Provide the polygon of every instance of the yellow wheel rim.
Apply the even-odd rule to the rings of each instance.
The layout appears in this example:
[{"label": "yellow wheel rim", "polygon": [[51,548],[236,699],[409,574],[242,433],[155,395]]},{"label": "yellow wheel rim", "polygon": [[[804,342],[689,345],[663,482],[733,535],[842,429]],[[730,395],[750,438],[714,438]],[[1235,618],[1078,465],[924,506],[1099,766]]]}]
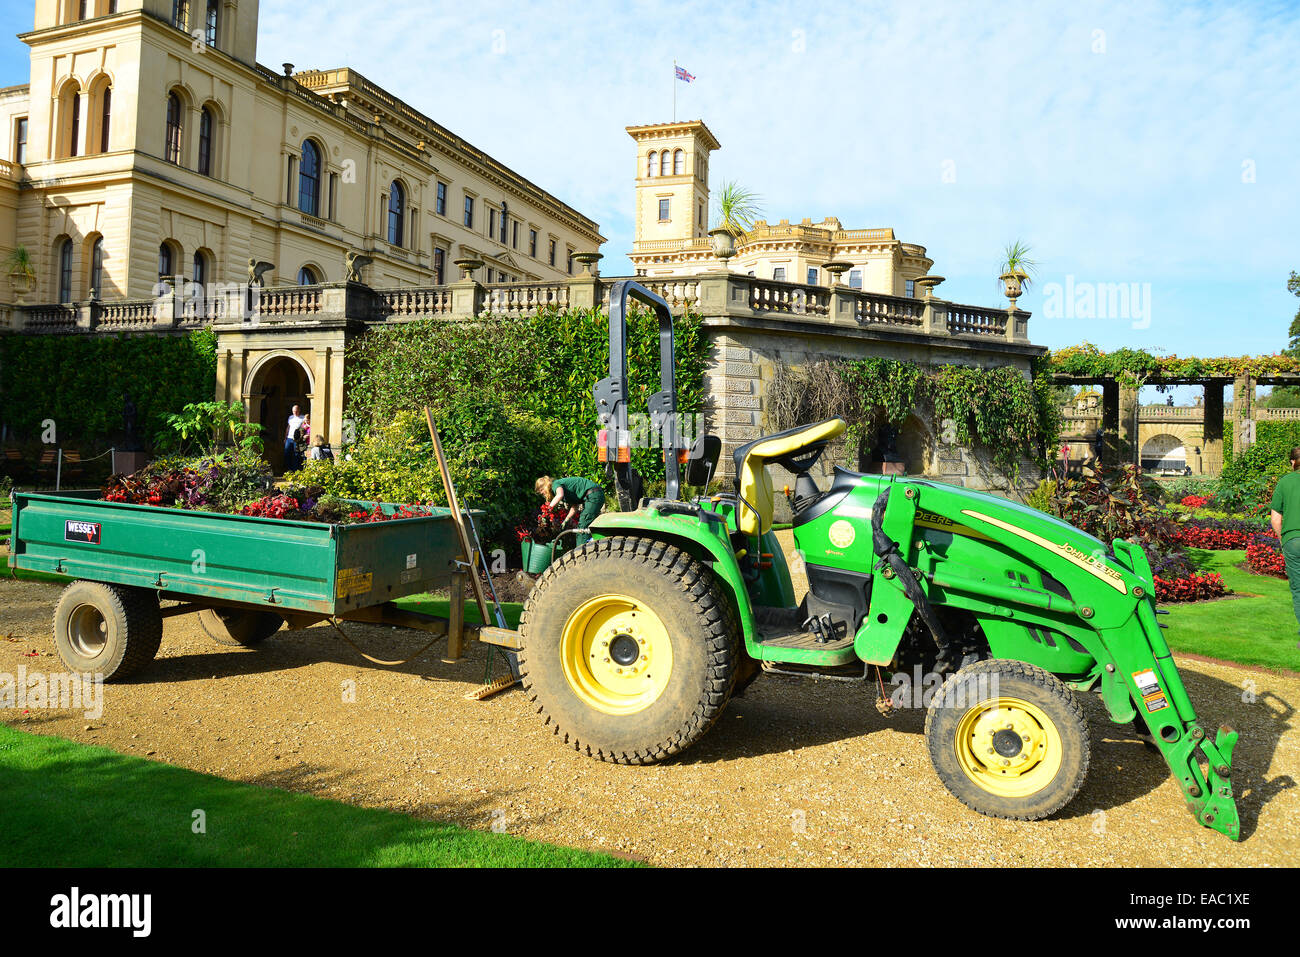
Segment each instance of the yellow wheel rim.
[{"label": "yellow wheel rim", "polygon": [[980,787],[992,794],[1005,797],[1027,797],[1047,787],[1060,770],[1062,762],[1062,741],[1054,722],[1037,706],[1018,698],[1000,697],[982,703],[965,714],[958,725],[955,742],[957,758],[964,773]]},{"label": "yellow wheel rim", "polygon": [[571,689],[583,703],[607,715],[630,715],[643,711],[658,699],[667,685],[673,665],[672,647],[667,631],[659,617],[641,602],[621,594],[608,594],[586,601],[570,615],[563,628],[560,650],[563,671]]}]

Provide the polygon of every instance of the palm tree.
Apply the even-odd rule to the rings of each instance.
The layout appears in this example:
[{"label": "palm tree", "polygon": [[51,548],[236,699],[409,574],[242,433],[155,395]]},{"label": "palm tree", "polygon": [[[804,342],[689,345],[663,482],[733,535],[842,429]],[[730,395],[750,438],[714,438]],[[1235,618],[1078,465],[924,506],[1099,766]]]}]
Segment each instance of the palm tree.
[{"label": "palm tree", "polygon": [[733,181],[723,182],[716,199],[716,210],[717,228],[727,230],[733,237],[738,238],[751,229],[762,212],[761,197],[753,191],[745,188]]}]

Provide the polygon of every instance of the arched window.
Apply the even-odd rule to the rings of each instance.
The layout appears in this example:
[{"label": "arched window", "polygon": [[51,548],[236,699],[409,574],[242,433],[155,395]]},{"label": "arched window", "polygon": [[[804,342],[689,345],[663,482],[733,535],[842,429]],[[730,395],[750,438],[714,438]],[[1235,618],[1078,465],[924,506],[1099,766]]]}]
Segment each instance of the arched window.
[{"label": "arched window", "polygon": [[102,237],[98,237],[93,244],[91,258],[90,288],[95,297],[102,297],[103,291],[103,277],[104,245]]},{"label": "arched window", "polygon": [[58,302],[67,304],[72,302],[73,278],[73,241],[69,238],[65,238],[62,242],[59,249],[59,275]]},{"label": "arched window", "polygon": [[302,152],[299,170],[299,210],[312,216],[319,216],[320,183],[321,177],[319,149],[312,140],[305,140],[302,145]]},{"label": "arched window", "polygon": [[671,152],[668,150],[663,150],[660,154],[660,164],[659,175],[664,176],[670,175],[671,171]]},{"label": "arched window", "polygon": [[189,16],[189,4],[188,0],[173,0],[172,21],[174,26],[182,30],[188,30]]},{"label": "arched window", "polygon": [[111,112],[112,91],[111,86],[105,85],[101,93],[100,128],[100,140],[99,149],[102,154],[108,152],[110,147]]},{"label": "arched window", "polygon": [[201,251],[196,251],[193,256],[192,271],[192,281],[201,289],[206,288],[208,273],[208,267],[207,258]]},{"label": "arched window", "polygon": [[405,209],[406,201],[405,192],[400,182],[394,180],[390,187],[388,210],[388,240],[391,245],[404,246],[405,226]]},{"label": "arched window", "polygon": [[78,7],[78,20],[87,20],[90,16],[90,5],[89,0],[80,0]]},{"label": "arched window", "polygon": [[182,149],[182,110],[180,97],[173,91],[167,97],[165,159],[172,164],[180,165]]},{"label": "arched window", "polygon": [[304,266],[299,269],[297,280],[300,286],[318,285],[321,281],[312,267],[308,266]]},{"label": "arched window", "polygon": [[205,28],[205,40],[208,46],[217,46],[220,0],[207,0]]},{"label": "arched window", "polygon": [[204,107],[200,115],[198,153],[198,173],[207,176],[213,175],[213,141],[214,118],[211,109]]},{"label": "arched window", "polygon": [[164,242],[159,246],[158,274],[160,279],[173,277],[174,273],[174,265],[172,248],[168,243]]},{"label": "arched window", "polygon": [[654,177],[657,173],[657,168],[658,156],[657,152],[652,150],[647,154],[647,177]]},{"label": "arched window", "polygon": [[71,116],[69,150],[69,156],[74,157],[79,155],[79,151],[81,120],[81,97],[79,91],[73,90],[71,104]]},{"label": "arched window", "polygon": [[683,149],[676,149],[673,155],[673,169],[674,175],[681,175],[685,173],[685,158]]}]

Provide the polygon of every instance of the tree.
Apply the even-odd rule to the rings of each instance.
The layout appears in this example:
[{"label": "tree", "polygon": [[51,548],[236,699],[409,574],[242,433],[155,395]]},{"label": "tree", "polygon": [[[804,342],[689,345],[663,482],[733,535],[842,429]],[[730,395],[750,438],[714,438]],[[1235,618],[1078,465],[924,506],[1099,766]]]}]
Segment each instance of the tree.
[{"label": "tree", "polygon": [[[1292,386],[1279,386],[1274,388],[1264,405],[1270,408],[1300,408],[1300,387]],[[1298,308],[1295,316],[1289,326],[1287,347],[1282,350],[1283,354],[1300,357],[1300,308]],[[1294,295],[1300,298],[1300,274],[1292,270],[1286,288]]]}]

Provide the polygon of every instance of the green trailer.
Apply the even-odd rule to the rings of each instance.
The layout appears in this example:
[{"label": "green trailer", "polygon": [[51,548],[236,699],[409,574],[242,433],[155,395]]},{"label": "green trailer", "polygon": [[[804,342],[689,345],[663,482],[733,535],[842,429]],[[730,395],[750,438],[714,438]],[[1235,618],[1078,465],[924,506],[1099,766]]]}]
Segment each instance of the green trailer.
[{"label": "green trailer", "polygon": [[[467,569],[451,509],[434,508],[429,516],[350,525],[275,519],[100,501],[96,492],[37,493],[14,491],[10,567],[71,577],[55,611],[55,645],[69,669],[110,680],[134,673],[155,657],[161,640],[163,618],[195,613],[209,635],[221,643],[254,646],[287,624],[299,629],[324,620],[358,621],[409,627],[448,637],[447,658],[459,658],[466,638],[514,647],[513,631],[463,622],[463,595]],[[405,610],[394,604],[397,599],[451,586],[451,609],[446,619]],[[388,515],[402,506],[382,504]],[[375,503],[355,503],[369,510]]]}]

